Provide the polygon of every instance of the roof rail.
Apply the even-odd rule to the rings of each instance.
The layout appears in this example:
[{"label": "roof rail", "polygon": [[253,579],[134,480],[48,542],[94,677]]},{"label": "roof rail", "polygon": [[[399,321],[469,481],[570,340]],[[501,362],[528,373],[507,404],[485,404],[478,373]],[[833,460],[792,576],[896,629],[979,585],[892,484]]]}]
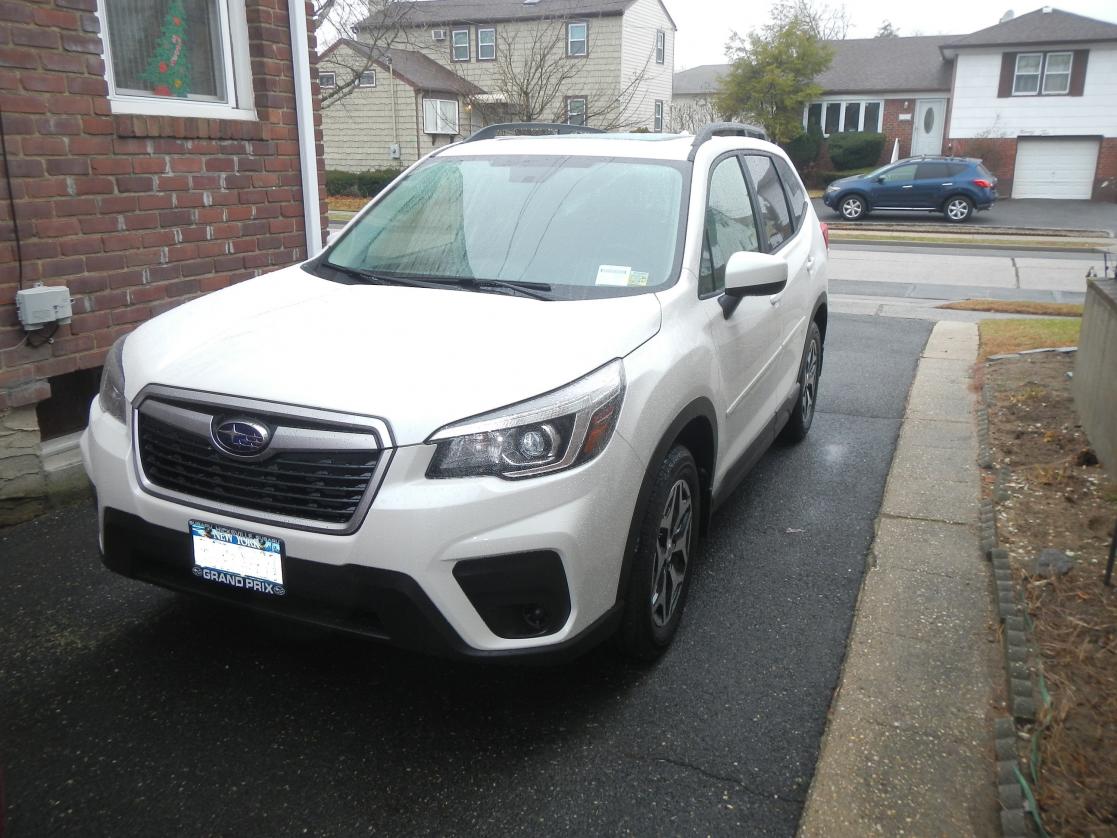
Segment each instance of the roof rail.
[{"label": "roof rail", "polygon": [[478,130],[461,142],[469,142],[494,138],[501,135],[524,136],[600,133],[604,133],[603,129],[562,123],[526,122],[515,122],[489,125]]},{"label": "roof rail", "polygon": [[764,140],[768,140],[768,136],[764,129],[758,126],[729,122],[718,122],[705,125],[699,130],[694,139],[688,160],[693,161],[699,147],[704,143],[716,136],[741,136]]}]

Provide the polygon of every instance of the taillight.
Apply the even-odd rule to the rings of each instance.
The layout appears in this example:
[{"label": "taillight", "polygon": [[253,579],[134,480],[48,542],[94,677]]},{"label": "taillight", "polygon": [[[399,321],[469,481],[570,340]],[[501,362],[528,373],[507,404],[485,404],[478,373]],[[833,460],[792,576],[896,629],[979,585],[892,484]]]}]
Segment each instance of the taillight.
[{"label": "taillight", "polygon": [[980,188],[992,188],[992,184],[989,180],[979,178],[972,181],[974,185]]},{"label": "taillight", "polygon": [[830,233],[828,224],[824,222],[820,222],[820,226],[821,230],[824,240],[826,248],[829,249],[830,245]]}]

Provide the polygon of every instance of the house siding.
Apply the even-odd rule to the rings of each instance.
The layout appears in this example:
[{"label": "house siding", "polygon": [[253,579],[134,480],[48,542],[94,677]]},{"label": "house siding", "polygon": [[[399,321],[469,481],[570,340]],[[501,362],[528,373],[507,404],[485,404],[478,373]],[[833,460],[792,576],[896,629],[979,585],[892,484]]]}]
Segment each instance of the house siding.
[{"label": "house siding", "polygon": [[[1002,50],[960,53],[956,59],[957,65],[951,109],[950,130],[952,140],[981,137],[1054,136],[1094,136],[1117,137],[1117,47],[1106,45],[1060,47],[1060,45],[1034,47],[1034,51],[1048,51],[1086,49],[1090,51],[1083,96],[1019,96],[998,97]],[[1033,48],[1013,47],[1014,52],[1029,51]]]},{"label": "house siding", "polygon": [[[246,7],[256,119],[250,121],[112,114],[95,0],[55,0],[46,3],[0,3],[0,96],[22,257],[22,281],[9,202],[0,202],[0,522],[41,509],[46,502],[35,406],[51,398],[53,377],[99,367],[114,340],[147,319],[205,293],[305,258],[303,202],[287,3],[283,0],[247,0]],[[73,299],[73,323],[58,327],[52,342],[31,348],[17,317],[14,301],[20,282],[26,287],[38,282],[67,285]],[[324,166],[319,145],[320,192],[316,199],[325,229]],[[309,31],[311,65],[316,64],[313,30]]]},{"label": "house siding", "polygon": [[[631,123],[628,127],[644,127],[654,131],[654,101],[663,101],[664,130],[669,122],[669,111],[672,99],[675,29],[659,0],[636,0],[623,15],[620,75],[620,89],[624,90],[637,81],[632,93],[627,115]],[[655,60],[656,31],[665,32],[664,64],[657,64]]]}]

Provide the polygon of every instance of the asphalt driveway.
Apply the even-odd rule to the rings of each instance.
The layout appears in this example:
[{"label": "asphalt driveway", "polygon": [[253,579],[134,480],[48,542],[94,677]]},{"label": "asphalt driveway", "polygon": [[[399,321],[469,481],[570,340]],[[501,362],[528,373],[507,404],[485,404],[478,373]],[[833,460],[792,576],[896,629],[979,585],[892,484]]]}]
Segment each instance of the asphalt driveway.
[{"label": "asphalt driveway", "polygon": [[794,834],[815,764],[913,371],[931,325],[921,320],[833,317],[815,427],[801,447],[773,449],[717,516],[700,562],[678,643],[654,668],[636,668],[603,648],[572,664],[550,669],[488,668],[424,658],[232,613],[107,573],[97,559],[92,508],[84,504],[0,533],[0,764],[4,773],[10,835],[313,835]]},{"label": "asphalt driveway", "polygon": [[[1117,235],[1117,203],[1073,200],[1025,199],[1006,199],[997,202],[990,210],[976,213],[967,223],[950,226],[962,229],[973,227],[1004,227],[1095,230]],[[921,223],[948,224],[941,213],[907,212],[874,212],[857,223],[868,225],[876,223]],[[812,201],[820,220],[827,222],[843,220],[836,212],[825,206],[820,197]]]}]

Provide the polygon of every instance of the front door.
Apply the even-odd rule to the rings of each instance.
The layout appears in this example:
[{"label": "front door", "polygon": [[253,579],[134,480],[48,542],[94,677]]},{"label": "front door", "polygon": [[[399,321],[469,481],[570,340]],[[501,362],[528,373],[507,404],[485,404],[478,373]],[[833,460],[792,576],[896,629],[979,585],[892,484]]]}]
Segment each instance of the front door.
[{"label": "front door", "polygon": [[925,155],[941,155],[943,138],[946,103],[946,99],[921,99],[916,101],[915,112],[913,116],[913,123],[912,156]]}]

